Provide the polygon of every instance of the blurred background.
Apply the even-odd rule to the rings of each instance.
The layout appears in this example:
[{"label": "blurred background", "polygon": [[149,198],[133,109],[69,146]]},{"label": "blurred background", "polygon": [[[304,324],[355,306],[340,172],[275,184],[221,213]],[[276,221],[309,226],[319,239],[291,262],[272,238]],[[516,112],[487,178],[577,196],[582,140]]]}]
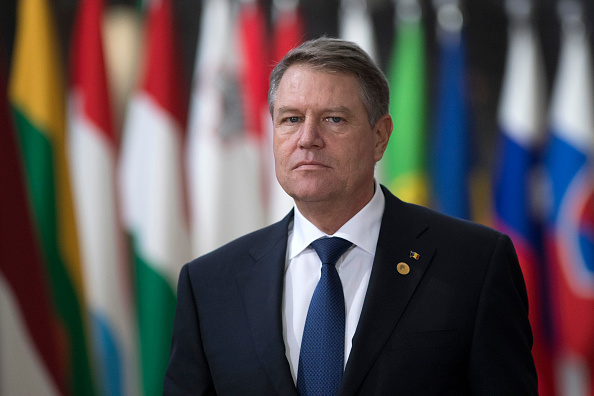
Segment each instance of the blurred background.
[{"label": "blurred background", "polygon": [[268,76],[276,61],[302,41],[324,35],[357,41],[389,77],[394,132],[385,155],[377,167],[376,177],[402,199],[496,228],[512,236],[527,284],[540,395],[594,395],[592,367],[594,359],[594,196],[592,168],[594,127],[592,64],[594,3],[587,0],[326,0],[149,0],[1,0],[0,5],[0,331],[0,395],[160,395],[168,359],[177,277],[183,264],[243,234],[281,219],[293,205],[275,181],[271,151],[271,125],[267,102]]}]

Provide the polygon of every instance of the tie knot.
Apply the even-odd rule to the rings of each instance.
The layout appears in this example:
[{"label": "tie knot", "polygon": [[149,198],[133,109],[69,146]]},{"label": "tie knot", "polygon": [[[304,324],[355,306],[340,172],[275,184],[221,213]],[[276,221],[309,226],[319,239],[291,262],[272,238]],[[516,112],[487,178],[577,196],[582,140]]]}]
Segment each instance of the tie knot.
[{"label": "tie knot", "polygon": [[311,245],[318,255],[323,264],[335,265],[338,260],[348,249],[352,244],[352,243],[342,238],[336,237],[332,237],[328,238],[321,238],[316,240],[311,243]]}]

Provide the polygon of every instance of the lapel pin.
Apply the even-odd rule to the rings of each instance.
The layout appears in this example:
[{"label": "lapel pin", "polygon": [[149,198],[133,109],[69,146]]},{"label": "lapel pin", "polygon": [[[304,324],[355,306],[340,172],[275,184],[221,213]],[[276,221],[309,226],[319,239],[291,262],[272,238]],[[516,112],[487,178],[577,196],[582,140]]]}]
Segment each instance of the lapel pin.
[{"label": "lapel pin", "polygon": [[410,251],[410,258],[412,258],[416,260],[419,260],[420,258],[420,254],[416,252]]},{"label": "lapel pin", "polygon": [[397,271],[402,275],[406,275],[410,272],[410,268],[409,265],[404,262],[401,262],[397,264]]}]

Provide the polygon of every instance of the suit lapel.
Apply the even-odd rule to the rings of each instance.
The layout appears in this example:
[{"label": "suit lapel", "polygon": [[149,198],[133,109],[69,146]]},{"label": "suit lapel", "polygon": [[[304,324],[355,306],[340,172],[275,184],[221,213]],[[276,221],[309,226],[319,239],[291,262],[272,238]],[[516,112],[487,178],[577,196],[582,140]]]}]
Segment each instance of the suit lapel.
[{"label": "suit lapel", "polygon": [[286,358],[282,326],[282,299],[287,242],[287,228],[292,216],[292,212],[280,222],[270,227],[268,236],[261,239],[250,251],[255,262],[243,271],[237,274],[236,278],[244,300],[245,308],[251,331],[251,335],[258,358],[277,394],[298,396],[291,374],[289,364]]},{"label": "suit lapel", "polygon": [[[348,360],[340,390],[338,395],[349,395],[355,392],[387,342],[422,277],[434,254],[435,248],[424,243],[417,238],[428,226],[419,223],[406,214],[405,204],[384,189],[386,203],[374,261],[368,288],[357,329],[353,339],[353,346]],[[397,271],[397,265],[402,262],[406,263],[411,270],[407,273]],[[417,253],[418,257],[411,257],[411,253]]]}]

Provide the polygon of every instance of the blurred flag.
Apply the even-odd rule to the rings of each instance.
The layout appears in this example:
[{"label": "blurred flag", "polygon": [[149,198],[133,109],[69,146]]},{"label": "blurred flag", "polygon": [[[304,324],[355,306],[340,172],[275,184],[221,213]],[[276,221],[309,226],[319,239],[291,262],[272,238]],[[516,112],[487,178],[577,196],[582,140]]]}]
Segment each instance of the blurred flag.
[{"label": "blurred flag", "polygon": [[37,236],[32,221],[20,154],[7,101],[7,72],[4,54],[0,48],[0,120],[3,130],[0,134],[0,184],[4,190],[0,197],[0,289],[0,343],[2,350],[0,354],[0,395],[20,395],[37,394],[54,395],[66,393],[67,377],[65,362],[66,349],[64,329],[59,326],[57,315],[55,311],[43,262],[37,242]]},{"label": "blurred flag", "polygon": [[141,84],[131,99],[125,124],[120,167],[120,187],[125,225],[131,237],[135,261],[138,314],[142,368],[142,382],[145,395],[158,395],[162,393],[163,378],[168,363],[173,317],[176,303],[175,286],[182,265],[191,259],[184,193],[183,150],[184,132],[187,108],[180,79],[183,71],[178,68],[181,62],[177,50],[171,0],[156,0],[149,3],[147,11],[146,54]]},{"label": "blurred flag", "polygon": [[[275,9],[273,40],[273,51],[272,62],[270,70],[279,62],[280,62],[287,52],[301,44],[305,39],[305,31],[303,17],[300,9],[296,0],[274,1]],[[268,159],[268,163],[264,167],[268,173],[268,222],[273,222],[282,219],[289,211],[292,207],[294,203],[292,199],[281,187],[276,178],[272,142],[273,144],[273,129],[271,117],[268,111],[266,115],[267,125],[267,145],[264,149],[264,156]]]},{"label": "blurred flag", "polygon": [[555,394],[555,378],[553,370],[552,349],[549,336],[547,293],[548,292],[546,270],[543,262],[541,237],[542,215],[542,204],[536,204],[542,197],[538,189],[539,178],[538,167],[539,154],[542,147],[546,92],[543,67],[537,38],[530,23],[529,8],[513,9],[521,3],[514,0],[507,2],[510,20],[508,52],[499,108],[498,122],[500,131],[497,158],[498,165],[494,179],[494,195],[496,228],[512,237],[527,287],[529,303],[529,315],[534,337],[533,355],[539,377],[539,393],[543,396]]},{"label": "blurred flag", "polygon": [[[229,241],[263,225],[263,199],[260,170],[259,143],[259,130],[248,135],[246,131],[246,117],[240,90],[238,25],[237,21],[240,4],[226,0],[206,0],[204,5],[194,73],[189,125],[188,170],[191,212],[192,252],[196,256],[206,253]],[[252,115],[252,128],[258,128],[261,123]]]},{"label": "blurred flag", "polygon": [[61,68],[58,41],[48,2],[44,0],[24,0],[19,3],[16,37],[9,91],[9,96],[16,123],[36,230],[51,287],[51,291],[65,338],[57,341],[57,345],[66,347],[67,393],[79,395],[95,395],[91,374],[82,306],[84,305],[77,236],[73,211],[69,170],[66,158],[65,135],[65,114],[63,77]]},{"label": "blurred flag", "polygon": [[390,112],[395,126],[382,163],[382,176],[380,180],[396,195],[404,201],[420,204],[427,204],[428,197],[425,164],[426,160],[425,124],[426,116],[425,36],[421,19],[421,8],[415,0],[399,0],[397,4],[397,19],[396,35],[387,75],[390,86]]},{"label": "blurred flag", "polygon": [[552,97],[550,120],[551,137],[544,157],[552,195],[546,232],[547,254],[550,264],[556,327],[559,345],[563,352],[576,354],[584,358],[592,358],[594,350],[594,184],[592,161],[592,151],[594,140],[594,110],[591,52],[584,26],[575,15],[563,16],[564,25],[559,64]]},{"label": "blurred flag", "polygon": [[341,4],[339,12],[339,38],[357,43],[363,50],[367,52],[374,61],[378,61],[372,18],[369,14],[368,9],[367,0],[341,0]]},{"label": "blurred flag", "polygon": [[273,3],[275,7],[274,27],[273,38],[273,53],[272,60],[270,64],[269,71],[281,60],[288,51],[300,45],[305,39],[305,31],[303,17],[297,0],[278,0]]},{"label": "blurred flag", "polygon": [[[466,219],[470,218],[469,187],[470,145],[469,126],[469,115],[466,79],[466,63],[465,40],[463,33],[463,19],[462,14],[455,1],[440,5],[437,10],[438,20],[437,36],[438,46],[438,59],[439,65],[435,114],[434,135],[432,141],[433,148],[432,165],[432,200],[434,208],[448,215]],[[399,134],[397,128],[394,133]]]},{"label": "blurred flag", "polygon": [[135,351],[136,322],[132,304],[130,271],[123,248],[123,234],[120,227],[116,197],[115,165],[116,155],[116,140],[112,124],[112,117],[107,85],[101,34],[101,26],[103,11],[103,0],[81,0],[73,32],[71,52],[71,75],[68,112],[70,160],[77,222],[81,247],[81,258],[86,298],[91,317],[90,332],[95,360],[94,366],[98,388],[102,395],[127,395],[138,394],[137,379],[137,357]]},{"label": "blurred flag", "polygon": [[267,40],[266,22],[264,12],[258,0],[248,0],[240,3],[239,26],[239,50],[241,54],[240,61],[241,93],[245,126],[244,126],[247,136],[259,143],[264,133],[264,116],[267,112],[267,99],[269,71],[271,66],[269,50]]},{"label": "blurred flag", "polygon": [[266,222],[266,214],[264,208],[268,205],[267,186],[269,170],[266,169],[268,156],[266,140],[266,130],[270,118],[267,104],[268,80],[272,65],[267,30],[266,17],[260,1],[256,0],[240,1],[239,26],[239,36],[238,40],[241,57],[239,61],[240,69],[240,93],[242,100],[242,109],[244,117],[244,136],[246,147],[251,153],[257,157],[256,161],[244,164],[247,169],[246,177],[253,181],[252,187],[244,192],[253,199],[252,209],[259,217],[252,226],[252,230],[263,226]]}]

